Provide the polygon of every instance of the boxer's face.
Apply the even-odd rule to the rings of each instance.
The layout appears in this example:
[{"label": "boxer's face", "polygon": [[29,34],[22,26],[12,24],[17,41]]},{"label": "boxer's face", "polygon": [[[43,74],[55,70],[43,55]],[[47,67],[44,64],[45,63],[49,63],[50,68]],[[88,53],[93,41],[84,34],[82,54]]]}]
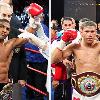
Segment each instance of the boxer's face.
[{"label": "boxer's face", "polygon": [[6,22],[2,23],[0,23],[0,39],[5,39],[8,35],[10,31],[10,24]]},{"label": "boxer's face", "polygon": [[65,32],[67,29],[72,29],[73,27],[73,22],[70,20],[64,20],[62,24],[62,28]]},{"label": "boxer's face", "polygon": [[11,16],[12,14],[11,9],[6,7],[7,8],[3,7],[5,8],[1,7],[0,12],[0,18],[5,19],[7,19],[9,22],[11,20]]},{"label": "boxer's face", "polygon": [[88,27],[84,27],[81,31],[81,34],[83,38],[86,43],[91,43],[89,44],[93,43],[93,42],[96,38],[96,27],[92,26],[86,26]]}]

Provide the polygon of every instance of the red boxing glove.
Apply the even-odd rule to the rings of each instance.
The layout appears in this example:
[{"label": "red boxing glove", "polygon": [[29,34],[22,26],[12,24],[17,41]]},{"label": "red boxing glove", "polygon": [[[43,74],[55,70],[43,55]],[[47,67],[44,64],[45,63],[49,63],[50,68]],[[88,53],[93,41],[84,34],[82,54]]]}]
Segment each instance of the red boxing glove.
[{"label": "red boxing glove", "polygon": [[35,3],[31,3],[30,6],[28,6],[26,10],[29,11],[27,12],[33,16],[37,16],[39,15],[43,12],[43,8],[39,5]]},{"label": "red boxing glove", "polygon": [[63,37],[61,37],[64,42],[68,42],[74,40],[77,36],[77,31],[75,30],[68,30],[64,32],[62,36]]}]

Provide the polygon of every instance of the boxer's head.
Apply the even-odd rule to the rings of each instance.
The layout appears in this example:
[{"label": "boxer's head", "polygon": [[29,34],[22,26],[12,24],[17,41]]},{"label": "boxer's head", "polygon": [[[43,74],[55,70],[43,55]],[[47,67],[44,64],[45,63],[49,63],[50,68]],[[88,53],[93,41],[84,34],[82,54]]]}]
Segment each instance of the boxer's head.
[{"label": "boxer's head", "polygon": [[68,29],[73,29],[73,24],[76,24],[74,23],[76,22],[73,23],[73,19],[70,17],[63,17],[61,20],[62,29],[65,31]]},{"label": "boxer's head", "polygon": [[80,29],[80,28],[83,22],[87,21],[91,21],[91,20],[87,18],[83,18],[79,20],[79,31]]},{"label": "boxer's head", "polygon": [[9,22],[11,20],[11,16],[13,12],[12,8],[10,7],[11,6],[5,3],[0,3],[0,19],[7,19]]},{"label": "boxer's head", "polygon": [[93,42],[96,38],[96,30],[97,26],[95,22],[91,21],[85,21],[85,23],[84,21],[80,27],[80,31],[82,38],[85,42],[89,44],[93,43]]},{"label": "boxer's head", "polygon": [[10,24],[8,20],[4,19],[0,19],[0,40],[5,39],[8,35],[10,31]]}]

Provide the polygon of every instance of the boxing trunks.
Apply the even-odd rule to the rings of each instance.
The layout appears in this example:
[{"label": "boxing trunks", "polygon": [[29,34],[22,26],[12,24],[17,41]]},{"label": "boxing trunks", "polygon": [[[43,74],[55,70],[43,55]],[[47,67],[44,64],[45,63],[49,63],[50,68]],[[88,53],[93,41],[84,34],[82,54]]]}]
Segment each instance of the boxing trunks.
[{"label": "boxing trunks", "polygon": [[72,84],[74,89],[81,95],[88,97],[94,96],[98,94],[99,92],[100,94],[100,75],[96,73],[92,72],[84,72],[86,73],[82,73],[78,75],[74,74],[72,76]]}]

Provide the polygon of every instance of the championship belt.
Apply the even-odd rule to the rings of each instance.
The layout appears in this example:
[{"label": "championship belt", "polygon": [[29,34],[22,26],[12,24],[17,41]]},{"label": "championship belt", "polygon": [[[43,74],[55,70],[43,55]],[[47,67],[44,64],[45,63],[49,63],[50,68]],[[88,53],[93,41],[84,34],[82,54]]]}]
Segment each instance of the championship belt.
[{"label": "championship belt", "polygon": [[19,53],[20,49],[21,48],[15,48],[14,51],[14,53]]},{"label": "championship belt", "polygon": [[89,96],[93,96],[99,93],[100,91],[100,75],[93,72],[86,72],[78,75],[74,74],[72,76],[72,84],[73,86],[76,90],[78,92],[84,96],[91,97]]},{"label": "championship belt", "polygon": [[12,100],[12,95],[13,89],[12,91],[13,85],[12,83],[8,83],[8,84],[4,86],[2,91],[0,91],[0,100]]}]

